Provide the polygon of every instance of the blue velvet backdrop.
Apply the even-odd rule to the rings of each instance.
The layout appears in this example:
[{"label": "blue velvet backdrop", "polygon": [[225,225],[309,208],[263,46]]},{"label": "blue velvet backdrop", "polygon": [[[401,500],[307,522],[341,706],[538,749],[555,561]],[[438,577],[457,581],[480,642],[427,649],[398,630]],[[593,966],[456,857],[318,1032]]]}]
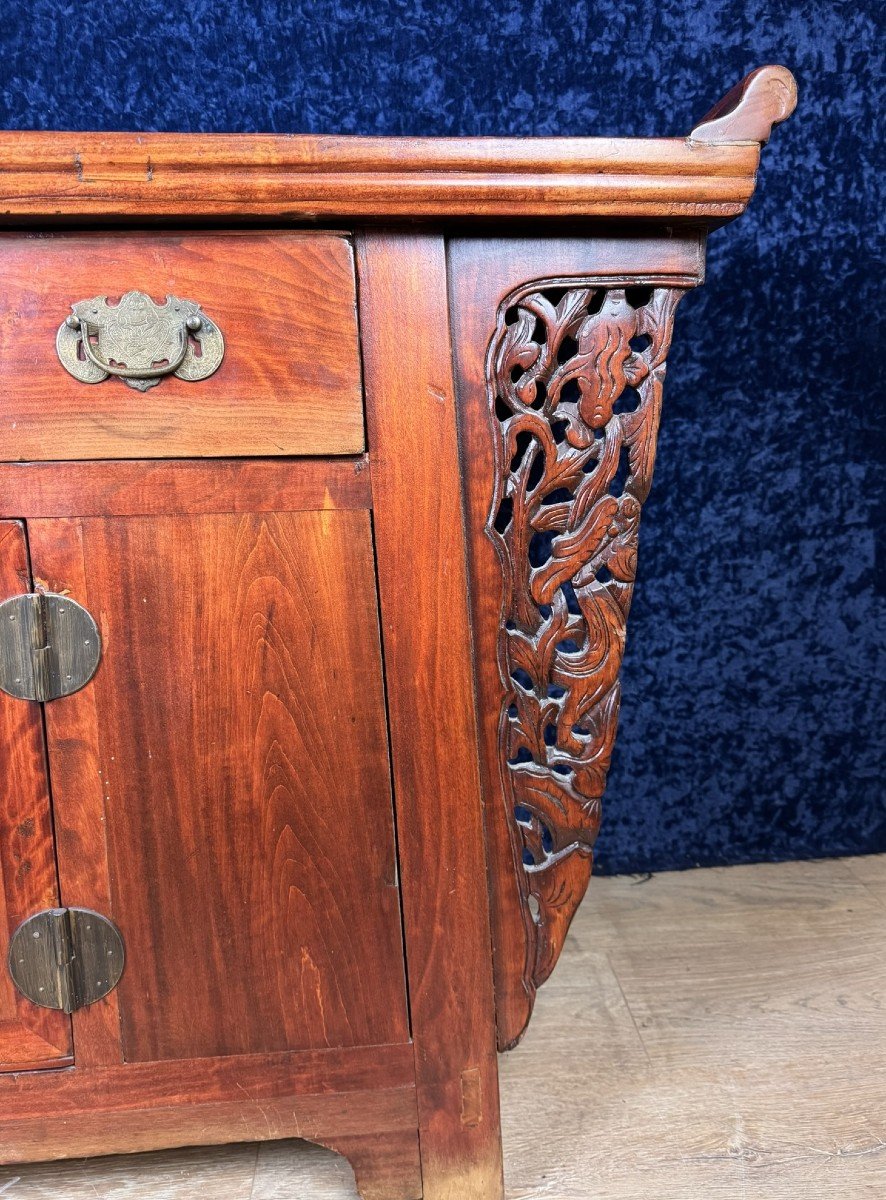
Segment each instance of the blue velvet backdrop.
[{"label": "blue velvet backdrop", "polygon": [[15,128],[316,131],[386,134],[659,135],[684,133],[747,70],[769,61],[787,64],[799,77],[800,108],[765,153],[759,189],[746,216],[710,239],[709,285],[682,304],[670,364],[656,484],[643,521],[640,577],[627,655],[621,735],[610,780],[597,865],[607,872],[886,850],[882,771],[884,725],[882,567],[875,554],[882,477],[883,348],[876,258],[882,226],[876,191],[875,126],[883,105],[875,0],[848,3],[721,0],[643,0],[635,5],[577,0],[336,0],[332,3],[212,2],[4,0],[0,73],[0,126]]}]

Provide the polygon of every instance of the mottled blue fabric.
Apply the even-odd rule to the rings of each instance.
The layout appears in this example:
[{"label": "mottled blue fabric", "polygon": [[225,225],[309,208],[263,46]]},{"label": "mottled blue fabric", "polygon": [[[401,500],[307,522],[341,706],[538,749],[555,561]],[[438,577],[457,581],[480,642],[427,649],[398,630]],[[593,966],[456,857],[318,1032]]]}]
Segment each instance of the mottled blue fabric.
[{"label": "mottled blue fabric", "polygon": [[759,190],[746,217],[710,238],[709,285],[683,302],[671,357],[657,478],[643,521],[640,576],[625,667],[622,727],[609,787],[597,865],[609,872],[886,850],[883,784],[883,561],[874,547],[882,522],[883,413],[881,215],[876,198],[875,126],[883,106],[879,8],[872,0],[841,3],[744,0],[641,0],[633,4],[553,0],[338,0],[334,3],[205,2],[9,0],[3,5],[0,125],[15,128],[316,131],[386,134],[682,134],[746,71],[767,61],[787,64],[799,77],[800,109],[765,151]]}]

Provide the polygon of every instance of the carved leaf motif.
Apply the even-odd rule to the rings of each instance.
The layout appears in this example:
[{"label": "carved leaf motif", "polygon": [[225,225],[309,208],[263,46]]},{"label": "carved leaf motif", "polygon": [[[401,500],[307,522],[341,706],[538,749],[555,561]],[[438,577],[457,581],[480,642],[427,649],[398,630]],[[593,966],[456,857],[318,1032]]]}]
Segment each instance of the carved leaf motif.
[{"label": "carved leaf motif", "polygon": [[525,984],[530,994],[550,975],[589,879],[603,795],[617,727],[625,630],[636,572],[640,509],[651,485],[665,367],[674,311],[684,291],[666,287],[642,290],[619,284],[603,288],[551,280],[514,294],[502,305],[487,359],[488,397],[494,425],[496,469],[495,492],[487,530],[499,553],[505,586],[498,663],[503,687],[500,727],[500,763],[529,938]]}]

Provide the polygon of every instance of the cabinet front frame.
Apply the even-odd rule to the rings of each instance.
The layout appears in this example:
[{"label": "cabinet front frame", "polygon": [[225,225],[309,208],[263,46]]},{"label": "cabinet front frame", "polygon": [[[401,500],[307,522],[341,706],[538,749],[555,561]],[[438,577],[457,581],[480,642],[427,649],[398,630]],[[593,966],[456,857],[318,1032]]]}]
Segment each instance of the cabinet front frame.
[{"label": "cabinet front frame", "polygon": [[[500,1195],[502,1174],[485,852],[481,812],[463,521],[461,509],[444,238],[440,234],[364,235],[356,237],[369,454],[332,459],[130,460],[0,464],[0,512],[43,521],[115,514],[148,516],[184,512],[359,508],[372,512],[389,728],[412,1040],[399,1045],[134,1064],[122,1063],[115,994],[75,1014],[76,1066],[43,1082],[31,1073],[0,1081],[0,1156],[6,1161],[149,1149],[188,1143],[291,1136],[310,1137],[359,1160],[365,1139],[387,1138],[407,1179],[412,1179],[413,1142],[420,1135],[424,1195],[432,1197],[463,1186],[480,1197]],[[84,771],[75,760],[95,733],[69,730],[70,771]],[[84,822],[99,815],[102,788],[80,798]],[[111,895],[106,871],[95,857],[95,896]]]}]

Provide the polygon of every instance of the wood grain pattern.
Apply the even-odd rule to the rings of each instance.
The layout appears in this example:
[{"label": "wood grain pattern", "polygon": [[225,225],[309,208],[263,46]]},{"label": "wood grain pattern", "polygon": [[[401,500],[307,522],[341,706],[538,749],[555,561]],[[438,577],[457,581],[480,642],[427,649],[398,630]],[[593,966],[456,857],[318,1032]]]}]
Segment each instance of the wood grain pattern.
[{"label": "wood grain pattern", "polygon": [[[523,822],[514,837],[514,798],[499,771],[500,743],[510,725],[501,726],[505,680],[513,686],[508,672],[532,665],[515,663],[502,675],[498,662],[505,649],[501,622],[509,620],[515,625],[528,614],[510,612],[518,580],[502,576],[503,562],[486,532],[491,511],[496,521],[503,497],[504,467],[516,456],[516,443],[510,456],[501,445],[496,455],[496,424],[490,420],[490,403],[504,420],[513,415],[503,396],[489,394],[488,373],[498,368],[485,357],[499,319],[501,331],[506,328],[504,318],[518,284],[523,294],[532,291],[530,281],[547,278],[565,296],[573,281],[598,282],[602,288],[617,283],[647,290],[661,284],[676,288],[691,286],[702,277],[701,242],[696,238],[666,240],[654,237],[621,242],[611,239],[453,240],[448,251],[462,443],[472,583],[473,631],[482,737],[482,764],[491,889],[499,1047],[506,1048],[518,1040],[530,1016],[536,985],[551,969],[570,918],[589,876],[588,842],[598,818],[594,799],[589,797],[584,849],[575,854],[562,854],[575,840],[565,812],[555,818],[554,808],[565,799],[554,788],[545,811],[558,832],[540,824],[542,796],[518,805]],[[590,329],[584,359],[575,338],[561,330],[561,343],[549,360],[539,358],[537,344],[525,345],[523,357],[504,368],[506,391],[518,374],[531,381],[542,361],[549,368],[545,386],[560,366],[577,376],[571,385],[579,397],[583,391],[614,404],[617,371],[606,389],[592,386],[594,366],[589,372],[593,335]],[[560,428],[561,442],[550,439],[552,452],[579,460],[597,454],[597,445],[580,448],[583,420],[576,407],[571,426],[575,448],[565,436],[570,425]],[[533,856],[533,866],[557,852],[563,864],[547,876],[536,870],[533,890],[523,860],[524,851]],[[550,679],[538,684],[545,694],[537,715],[542,742],[549,723],[542,712],[552,712],[548,686],[565,695],[561,682]],[[536,891],[542,925],[537,925],[528,903],[529,890]],[[561,519],[569,513],[555,505],[541,515]],[[537,325],[524,314],[525,332],[530,342]],[[529,746],[515,746],[507,758],[526,757]],[[537,386],[533,402],[543,407],[547,391]],[[620,646],[615,655],[603,654],[600,664],[620,661]],[[620,454],[604,468],[608,477],[615,473]],[[533,580],[543,574],[541,560],[530,569]],[[599,729],[614,729],[612,713]],[[529,556],[530,530],[520,554]],[[519,493],[509,498],[520,512]],[[616,336],[605,358],[620,345]],[[626,338],[620,354],[631,353]],[[525,484],[532,464],[525,462]],[[601,651],[613,641],[601,640]],[[606,738],[599,745],[605,757]]]},{"label": "wood grain pattern", "polygon": [[502,1084],[511,1196],[518,1200],[549,1196],[609,1200],[710,1198],[716,1200],[868,1199],[886,1193],[886,1029],[881,999],[886,978],[882,953],[886,912],[855,875],[856,861],[881,880],[886,879],[886,855],[859,860],[774,864],[664,874],[647,880],[597,878],[575,922],[557,974],[540,993],[536,1014],[521,1050],[503,1061]]},{"label": "wood grain pattern", "polygon": [[546,139],[467,138],[449,139],[236,135],[41,133],[0,133],[0,204],[6,224],[37,216],[54,223],[60,219],[179,219],[191,211],[205,217],[301,219],[340,218],[376,221],[386,218],[523,218],[637,217],[722,223],[743,212],[753,192],[760,153],[758,145],[694,145],[683,139],[550,138]]},{"label": "wood grain pattern", "polygon": [[[258,1144],[246,1144],[177,1149],[161,1153],[103,1157],[89,1160],[50,1161],[37,1164],[10,1164],[0,1170],[0,1186],[9,1190],[4,1200],[116,1200],[146,1200],[249,1200],[256,1177]],[[296,1142],[306,1152],[302,1158],[321,1161],[317,1172],[322,1184],[325,1168],[340,1168],[336,1173],[343,1178],[348,1166],[333,1154],[304,1142]],[[353,1200],[353,1185],[343,1192],[347,1200]],[[288,1148],[291,1142],[269,1143]],[[327,1200],[322,1190],[317,1200]],[[294,1200],[292,1192],[284,1200]]]},{"label": "wood grain pattern", "polygon": [[849,859],[845,861],[846,868],[854,878],[860,882],[878,901],[882,906],[886,908],[886,856],[871,855]]},{"label": "wood grain pattern", "polygon": [[[502,1110],[508,1200],[826,1200],[872,1200],[886,1194],[886,1042],[880,998],[886,988],[886,856],[674,872],[649,878],[597,878],[573,925],[558,972],[540,994],[535,1018],[521,1049],[502,1059]],[[111,1200],[123,1192],[129,1200],[354,1200],[355,1187],[345,1162],[299,1141],[95,1160],[89,1163],[25,1165],[0,1170],[0,1189],[9,1183],[12,1200]]]},{"label": "wood grain pattern", "polygon": [[[105,655],[92,683],[45,710],[61,901],[105,910],[121,927],[129,956],[120,987],[73,1018],[76,1067],[0,1073],[0,1158],[65,1155],[303,1136],[350,1156],[364,1200],[500,1200],[503,1191],[495,1039],[509,1045],[526,1025],[535,986],[552,965],[570,914],[548,889],[541,925],[532,924],[520,851],[534,850],[533,868],[585,870],[615,706],[606,707],[592,782],[561,829],[525,804],[501,805],[495,774],[502,693],[496,658],[502,583],[492,544],[481,546],[496,473],[486,409],[484,355],[502,299],[538,279],[569,293],[591,281],[622,304],[621,288],[688,288],[701,280],[705,232],[742,212],[753,190],[761,143],[792,107],[792,78],[780,67],[748,77],[685,139],[365,139],[222,135],[0,134],[0,228],[0,256],[0,515],[27,520],[37,584],[76,597],[99,619]],[[134,290],[198,301],[225,334],[227,352],[218,372],[199,384],[168,377],[143,396],[115,381],[79,384],[56,362],[55,333],[73,301]],[[560,296],[547,323],[578,343],[561,364],[583,391],[570,429],[580,442],[617,400],[615,384],[642,359],[653,382],[647,406],[657,421],[657,327],[559,319]],[[578,596],[591,565],[584,536],[605,496],[577,515],[579,485],[547,515],[527,503],[524,526],[543,518]],[[157,232],[157,225],[318,220],[388,222],[388,228],[359,235],[360,305],[349,236],[315,231]],[[495,381],[532,416],[506,366],[531,372],[542,342],[526,315],[516,349],[504,327]],[[557,751],[590,768],[575,740],[614,686],[610,674],[557,723]],[[19,759],[42,819],[39,853],[52,862],[46,781],[36,785],[40,728],[31,710]],[[528,217],[556,233],[586,220],[585,237],[478,238],[491,219],[519,230]],[[538,714],[506,752],[548,754],[547,715]],[[471,236],[446,248],[440,230],[391,232],[391,218],[461,225]],[[630,512],[609,568],[630,588],[635,514]],[[653,349],[607,358],[613,329],[618,343],[650,335]],[[5,905],[18,850],[0,850]],[[629,464],[645,495],[652,454],[646,436],[643,464]],[[605,1175],[605,1137],[585,1178]],[[54,1041],[55,1064],[70,1064],[70,1041]],[[608,1028],[640,1036],[631,1013]],[[366,457],[360,351],[366,360]],[[556,367],[533,383],[556,391]],[[512,841],[508,813],[530,831]],[[539,656],[543,630],[523,629]],[[539,1121],[525,1120],[537,1158]],[[632,1066],[656,1055],[634,1044]],[[474,629],[465,554],[470,544]]]},{"label": "wood grain pattern", "polygon": [[68,463],[0,463],[0,515],[26,517],[123,516],[347,509],[367,509],[372,502],[368,455],[352,458],[287,460],[261,459],[198,461],[115,461]]},{"label": "wood grain pattern", "polygon": [[[44,720],[48,744],[52,746],[53,821],[61,898],[64,905],[89,908],[109,916],[113,910],[107,827],[106,791],[101,752],[101,723],[96,689],[92,683],[73,695],[44,706]],[[101,1065],[119,1064],[123,1061],[119,993],[115,987],[101,1002],[79,1009],[72,1016],[77,1069]],[[75,522],[62,522],[53,527],[54,542],[51,560],[52,575],[73,597],[88,597],[83,527]],[[51,591],[48,581],[38,573],[34,583]]]},{"label": "wood grain pattern", "polygon": [[[236,1084],[231,1090],[232,1099],[206,1104],[191,1101],[187,1094],[177,1097],[170,1107],[153,1109],[148,1112],[109,1110],[85,1104],[80,1114],[62,1124],[50,1112],[23,1119],[14,1116],[0,1126],[0,1155],[6,1164],[41,1157],[75,1157],[141,1151],[192,1144],[226,1144],[233,1139],[258,1140],[298,1137],[317,1141],[371,1137],[382,1143],[388,1134],[408,1134],[415,1140],[416,1113],[414,1088],[375,1088],[369,1091],[322,1092],[305,1096],[286,1095],[257,1102],[236,1093]],[[414,1200],[407,1192],[392,1200]]]},{"label": "wood grain pattern", "polygon": [[398,827],[425,1200],[494,1200],[502,1194],[494,1020],[485,861],[476,748],[477,733],[470,665],[470,636],[443,240],[435,236],[377,235],[360,239],[358,250],[376,539]]},{"label": "wood grain pattern", "polygon": [[[94,696],[99,744],[68,764],[67,789],[75,790],[74,770],[97,760],[104,792],[105,829],[111,866],[111,913],[125,939],[128,964],[117,990],[126,1061],[405,1041],[408,1035],[370,528],[366,512],[32,521],[30,527],[35,572],[60,591],[71,585],[55,571],[75,537],[82,535],[86,585],[85,604],[100,622],[103,659],[92,686],[71,697],[67,720]],[[50,770],[69,753],[49,731]]]},{"label": "wood grain pattern", "polygon": [[[178,218],[196,212],[205,217],[281,217],[311,221],[323,216],[377,220],[385,218],[511,218],[634,217],[697,221],[711,227],[741,214],[754,190],[760,147],[773,125],[792,111],[783,93],[797,90],[789,71],[771,65],[751,74],[721,102],[688,139],[508,138],[359,138],[319,136],[46,133],[0,133],[0,205],[8,223],[36,216],[46,219]],[[707,122],[734,103],[734,92],[743,100],[729,124]]]},{"label": "wood grain pattern", "polygon": [[772,65],[759,68],[751,73],[720,100],[691,133],[689,141],[719,144],[739,142],[743,141],[764,144],[768,141],[773,127],[787,119],[794,111],[797,101],[797,87],[795,79],[786,68]]},{"label": "wood grain pattern", "polygon": [[[65,1065],[72,1052],[70,1018],[63,1013],[35,1006],[16,991],[6,965],[10,935],[27,916],[58,903],[58,889],[40,704],[13,698],[0,690],[0,1071],[30,1067]],[[0,598],[5,599],[32,590],[24,525],[4,520],[0,524]]]},{"label": "wood grain pattern", "polygon": [[98,1112],[140,1114],[167,1109],[184,1100],[206,1106],[244,1099],[252,1104],[285,1097],[412,1088],[414,1083],[413,1051],[410,1042],[378,1046],[295,1051],[122,1064],[50,1073],[21,1074],[0,1079],[0,1094],[7,1105],[16,1096],[16,1115],[28,1120],[44,1116],[50,1101],[60,1119],[72,1120],[87,1106]]},{"label": "wood grain pattern", "polygon": [[[335,234],[235,233],[28,236],[8,234],[0,236],[0,460],[39,460],[360,453],[364,443],[353,260],[349,241]],[[113,378],[97,384],[79,383],[62,368],[55,350],[56,332],[75,302],[101,295],[117,297],[134,288],[161,302],[170,293],[199,303],[223,331],[226,349],[222,365],[209,379],[193,383],[169,376],[143,396]]]},{"label": "wood grain pattern", "polygon": [[418,1135],[416,1130],[389,1131],[383,1138],[375,1134],[346,1136],[322,1139],[324,1145],[347,1158],[354,1173],[356,1186],[362,1200],[423,1200],[423,1186]]}]

